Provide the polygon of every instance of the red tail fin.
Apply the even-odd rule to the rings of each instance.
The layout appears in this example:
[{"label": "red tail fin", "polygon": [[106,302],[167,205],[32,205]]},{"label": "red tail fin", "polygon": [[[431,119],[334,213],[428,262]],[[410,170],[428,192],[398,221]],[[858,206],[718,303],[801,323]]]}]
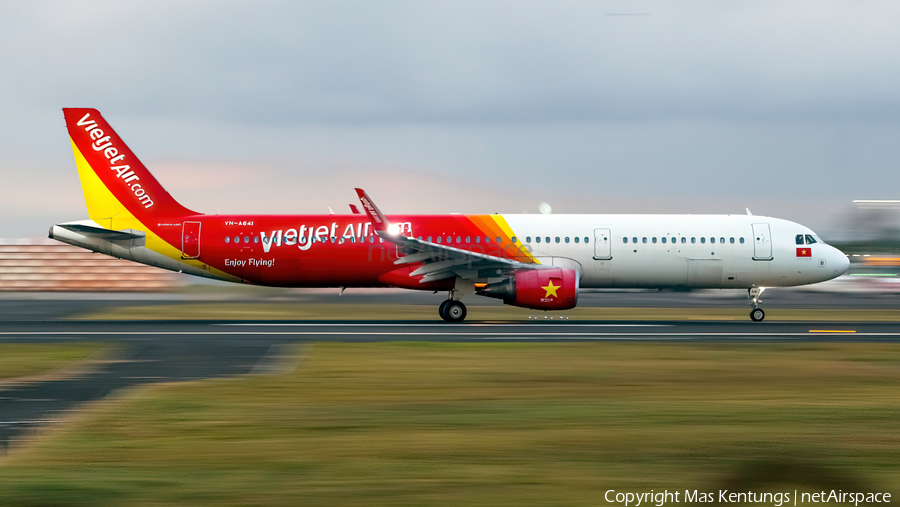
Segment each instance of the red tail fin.
[{"label": "red tail fin", "polygon": [[[139,220],[192,215],[198,214],[182,206],[162,187],[113,130],[97,110],[86,108],[63,108],[69,134],[72,141],[89,211],[96,209],[124,208]],[[90,170],[95,174],[103,188],[97,185],[96,179],[90,177]],[[108,200],[114,198],[116,203],[100,202],[91,202],[95,200]]]}]

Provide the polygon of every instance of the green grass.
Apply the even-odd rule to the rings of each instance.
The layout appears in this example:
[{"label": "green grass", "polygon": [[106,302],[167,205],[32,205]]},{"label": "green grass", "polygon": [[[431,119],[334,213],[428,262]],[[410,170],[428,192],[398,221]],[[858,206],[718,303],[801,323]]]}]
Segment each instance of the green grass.
[{"label": "green grass", "polygon": [[[167,305],[153,305],[110,308],[82,315],[77,318],[89,320],[346,320],[422,320],[439,322],[436,305],[363,304],[240,302],[218,302],[214,303],[182,303]],[[574,320],[673,320],[677,321],[696,320],[749,321],[750,307],[738,304],[735,308],[672,308],[582,307],[560,312],[546,312],[506,306],[473,306],[469,307],[467,321],[505,320],[526,321],[531,317],[540,319],[565,317]],[[867,322],[900,321],[900,312],[892,309],[835,309],[827,308],[805,309],[775,309],[767,310],[766,320],[772,321]]]},{"label": "green grass", "polygon": [[104,347],[100,344],[84,343],[61,343],[27,344],[5,343],[0,345],[0,381],[14,379],[22,377],[31,377],[55,371],[86,359],[100,351]]},{"label": "green grass", "polygon": [[95,404],[68,424],[0,460],[0,506],[284,505],[601,505],[605,490],[717,489],[856,488],[897,492],[900,481],[900,407],[896,384],[900,373],[900,344],[673,344],[629,343],[550,344],[402,344],[320,344],[313,347],[292,374],[224,379],[147,387]]}]

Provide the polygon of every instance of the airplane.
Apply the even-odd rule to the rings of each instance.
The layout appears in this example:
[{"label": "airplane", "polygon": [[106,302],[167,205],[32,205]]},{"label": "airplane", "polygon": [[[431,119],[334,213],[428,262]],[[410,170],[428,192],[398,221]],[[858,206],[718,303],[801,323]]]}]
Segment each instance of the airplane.
[{"label": "airplane", "polygon": [[475,295],[501,299],[506,304],[538,310],[563,310],[575,308],[581,288],[643,288],[685,290],[707,288],[748,290],[753,322],[765,319],[760,296],[766,288],[811,284],[835,278],[848,270],[850,260],[841,251],[823,242],[810,228],[787,220],[750,214],[720,215],[553,215],[505,214],[385,215],[363,189],[356,189],[364,213],[315,215],[214,215],[199,213],[182,206],[165,190],[94,108],[63,108],[64,115],[90,219],[52,225],[48,236],[53,239],[100,253],[190,275],[238,283],[284,287],[384,287],[447,292],[449,297],[439,305],[438,314],[446,322],[462,322],[468,314],[461,297]]}]

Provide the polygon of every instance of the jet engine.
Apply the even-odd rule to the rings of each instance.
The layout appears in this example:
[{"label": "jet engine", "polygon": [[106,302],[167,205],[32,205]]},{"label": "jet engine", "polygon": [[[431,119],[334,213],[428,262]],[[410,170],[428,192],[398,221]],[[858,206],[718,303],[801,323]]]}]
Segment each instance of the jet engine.
[{"label": "jet engine", "polygon": [[564,310],[574,308],[577,302],[579,283],[578,276],[575,270],[562,268],[550,268],[545,269],[522,270],[502,282],[490,284],[478,290],[476,294],[503,300],[505,304],[521,307],[542,310]]}]

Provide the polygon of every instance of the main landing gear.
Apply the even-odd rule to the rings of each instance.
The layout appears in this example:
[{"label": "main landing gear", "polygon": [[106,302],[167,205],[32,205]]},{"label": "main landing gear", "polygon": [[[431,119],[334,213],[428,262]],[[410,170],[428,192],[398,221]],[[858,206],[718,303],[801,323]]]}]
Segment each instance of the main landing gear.
[{"label": "main landing gear", "polygon": [[765,317],[765,313],[763,309],[758,307],[761,302],[761,294],[765,291],[765,287],[753,287],[748,290],[748,294],[750,299],[750,304],[752,308],[750,315],[751,320],[755,322],[763,321]]},{"label": "main landing gear", "polygon": [[441,303],[439,310],[439,314],[444,321],[456,323],[461,322],[466,318],[467,312],[466,306],[461,301],[449,299]]}]

